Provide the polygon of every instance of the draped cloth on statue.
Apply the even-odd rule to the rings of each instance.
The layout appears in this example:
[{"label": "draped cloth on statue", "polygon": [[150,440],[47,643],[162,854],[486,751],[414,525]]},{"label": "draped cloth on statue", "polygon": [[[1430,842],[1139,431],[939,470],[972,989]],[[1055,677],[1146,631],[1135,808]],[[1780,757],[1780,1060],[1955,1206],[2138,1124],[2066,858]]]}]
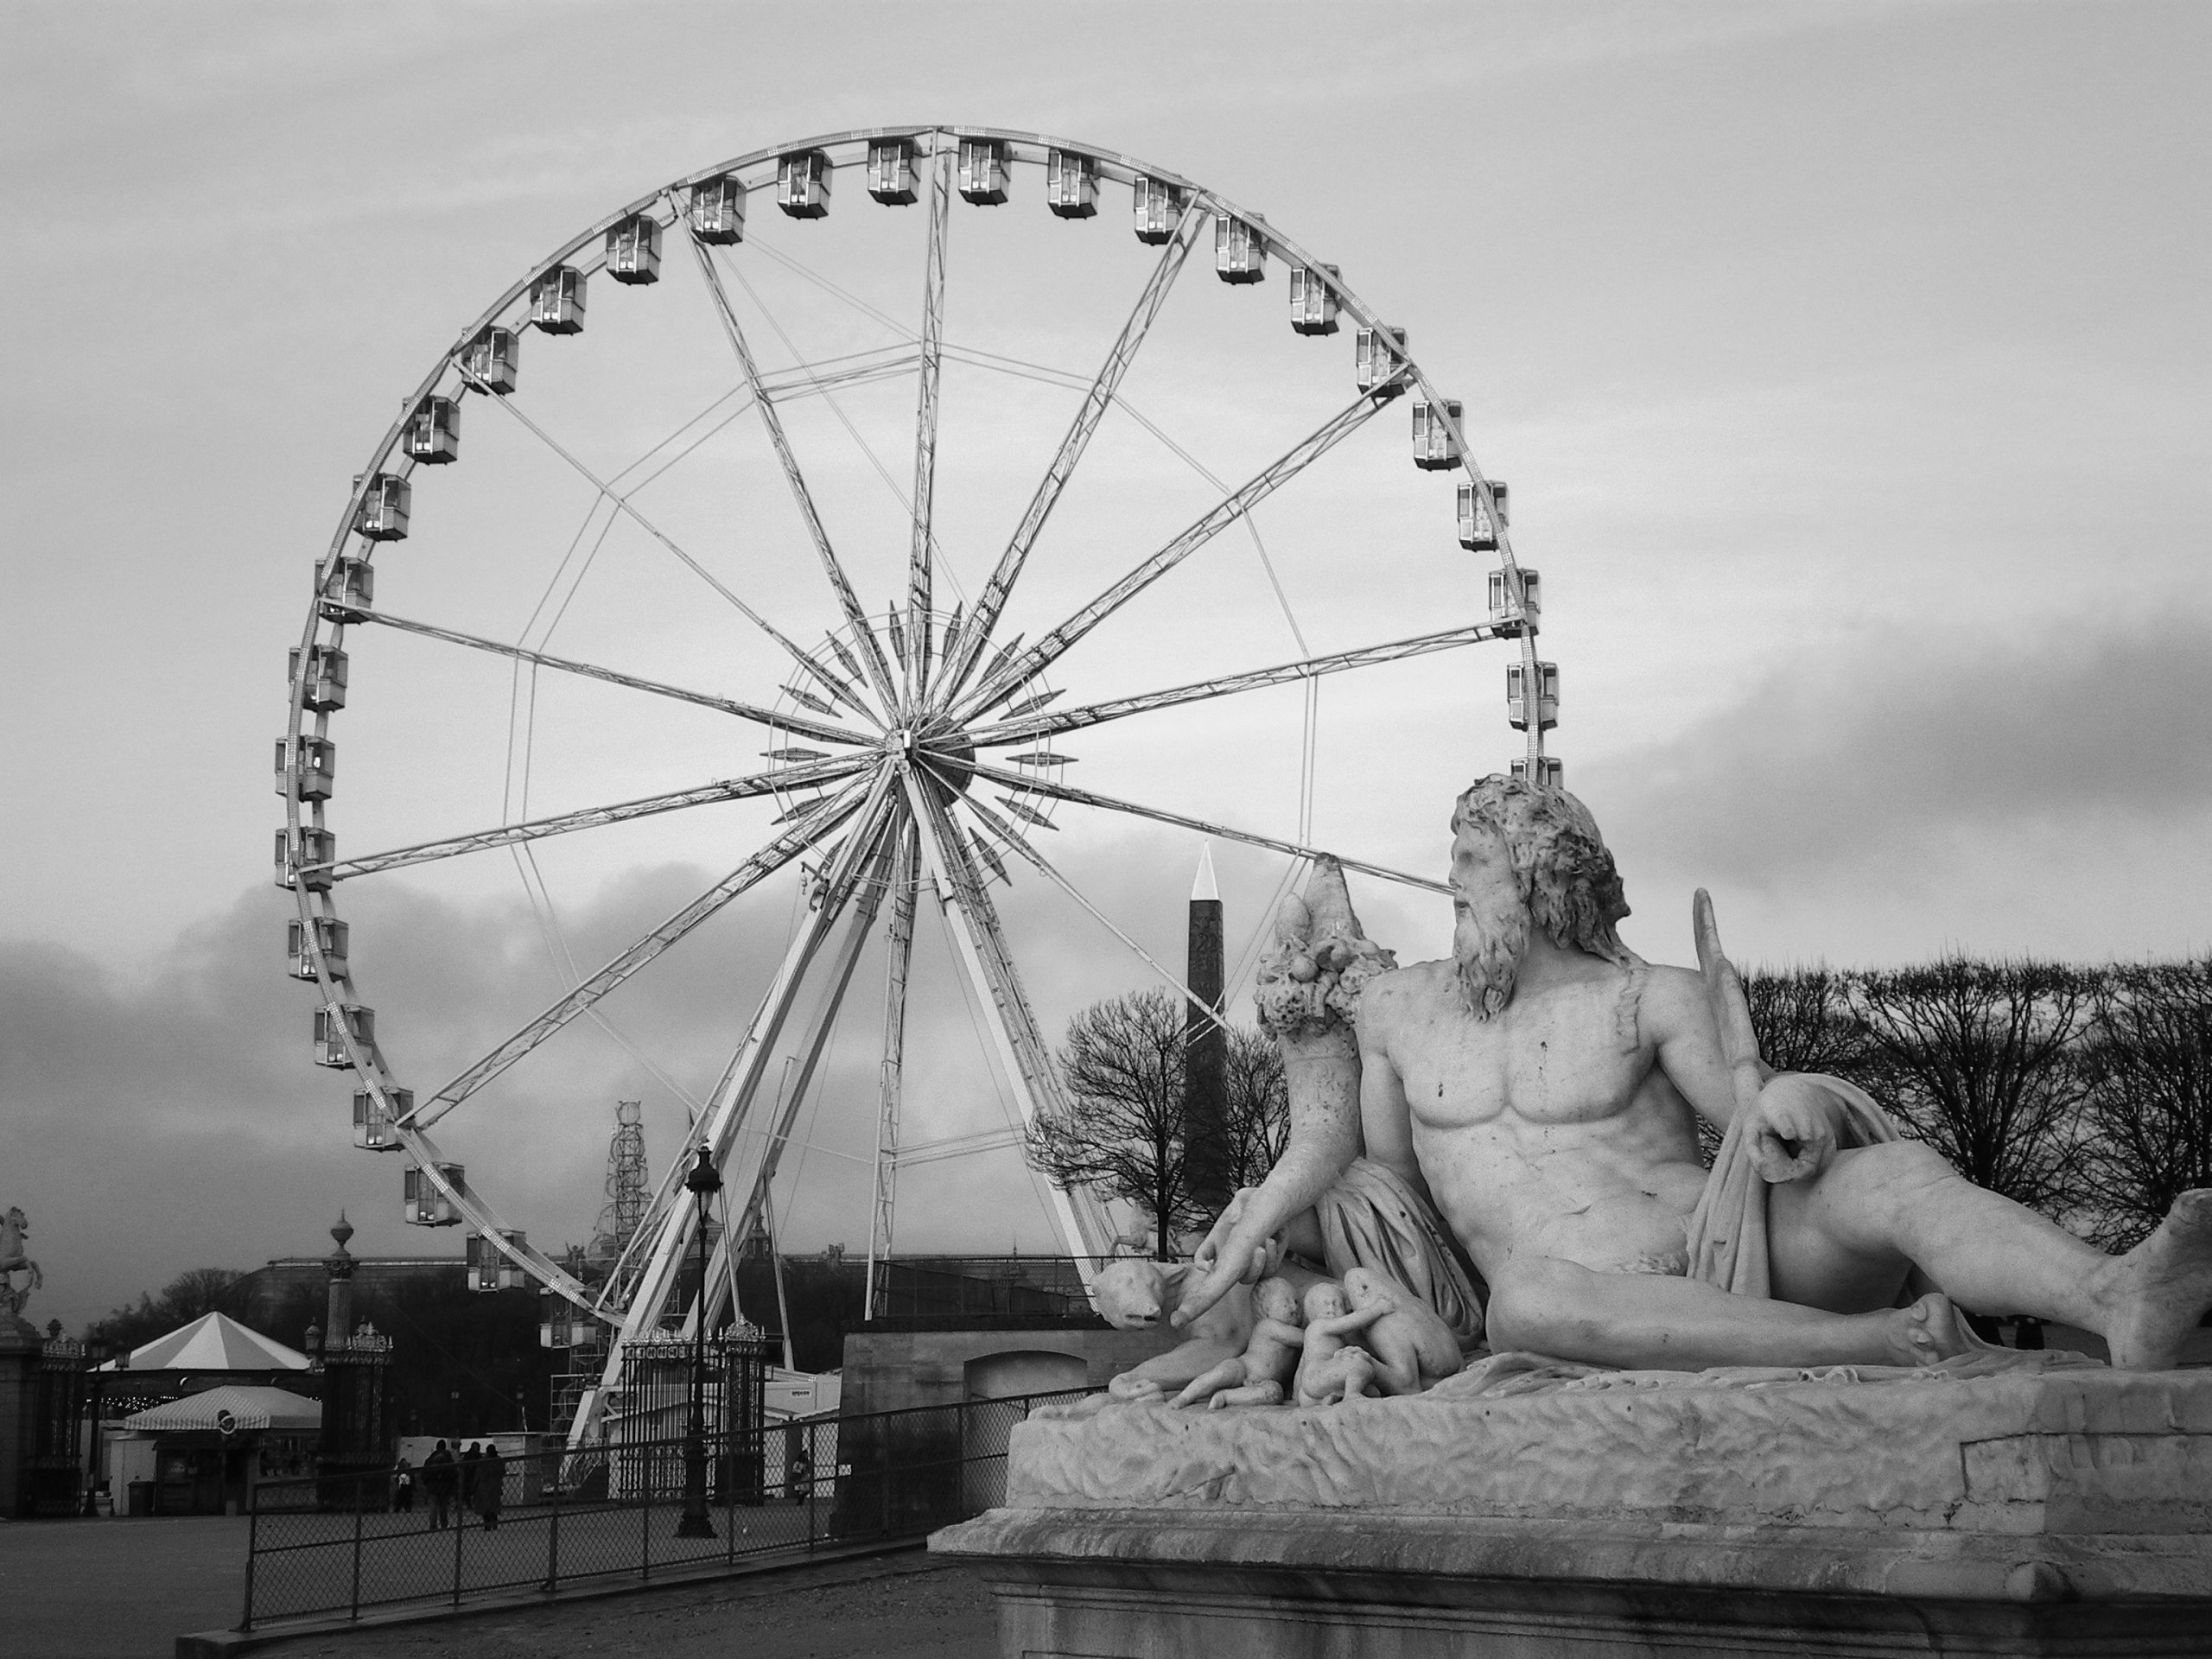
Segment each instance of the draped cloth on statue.
[{"label": "draped cloth on statue", "polygon": [[[1688,1276],[1736,1294],[1764,1298],[1771,1297],[1767,1209],[1769,1184],[1758,1173],[1745,1128],[1749,1113],[1738,1111],[1727,1130],[1688,1224],[1689,1264]],[[1867,1093],[1853,1084],[1828,1074],[1796,1074],[1829,1091],[1843,1107],[1844,1119],[1836,1140],[1839,1149],[1898,1141],[1900,1135],[1888,1116]]]},{"label": "draped cloth on statue", "polygon": [[1465,1351],[1478,1344],[1483,1331],[1483,1302],[1452,1247],[1447,1229],[1427,1201],[1401,1178],[1382,1165],[1361,1157],[1322,1196],[1314,1208],[1325,1243],[1326,1271],[1337,1279],[1356,1266],[1376,1271],[1405,1287],[1433,1309],[1451,1328]]}]

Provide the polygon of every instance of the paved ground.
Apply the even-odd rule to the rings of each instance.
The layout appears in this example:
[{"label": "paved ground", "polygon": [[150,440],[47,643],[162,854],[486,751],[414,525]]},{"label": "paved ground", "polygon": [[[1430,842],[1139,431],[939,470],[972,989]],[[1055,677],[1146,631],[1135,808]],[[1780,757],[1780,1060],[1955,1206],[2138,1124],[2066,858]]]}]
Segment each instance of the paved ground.
[{"label": "paved ground", "polygon": [[290,1640],[254,1651],[274,1659],[582,1659],[585,1656],[640,1656],[649,1659],[996,1659],[995,1625],[987,1594],[975,1578],[961,1569],[938,1566],[918,1551],[886,1558],[809,1567],[756,1577],[431,1624]]},{"label": "paved ground", "polygon": [[5,1609],[5,1651],[35,1659],[171,1659],[177,1633],[235,1624],[240,1613],[247,1522],[241,1518],[181,1517],[0,1522],[0,1608]]}]

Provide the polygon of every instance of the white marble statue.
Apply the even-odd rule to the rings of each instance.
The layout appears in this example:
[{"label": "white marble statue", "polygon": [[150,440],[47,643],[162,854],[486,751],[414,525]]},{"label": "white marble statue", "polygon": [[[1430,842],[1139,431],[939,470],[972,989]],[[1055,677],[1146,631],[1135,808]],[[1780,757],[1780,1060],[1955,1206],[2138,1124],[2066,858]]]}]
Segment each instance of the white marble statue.
[{"label": "white marble statue", "polygon": [[1297,1291],[1289,1281],[1281,1276],[1262,1279],[1252,1293],[1255,1317],[1249,1343],[1242,1354],[1223,1360],[1189,1382],[1168,1403],[1183,1408],[1202,1403],[1213,1409],[1234,1406],[1281,1403],[1292,1382],[1304,1347],[1303,1316]]},{"label": "white marble statue", "polygon": [[[1614,865],[1586,809],[1566,792],[1492,776],[1462,795],[1452,817],[1453,959],[1401,968],[1360,935],[1337,868],[1326,863],[1285,920],[1261,999],[1263,1020],[1281,1037],[1293,1097],[1290,1147],[1262,1185],[1239,1193],[1203,1246],[1173,1321],[1185,1325],[1278,1262],[1281,1243],[1342,1275],[1349,1260],[1412,1287],[1468,1344],[1471,1324],[1449,1243],[1455,1240],[1488,1283],[1491,1344],[1602,1365],[1682,1370],[1717,1366],[1929,1363],[1977,1345],[1954,1310],[2030,1314],[2096,1331],[2121,1369],[2166,1369],[2212,1300],[2212,1189],[2183,1193],[2154,1235],[2126,1255],[2108,1256],[2029,1210],[1971,1185],[1924,1144],[1896,1139],[1877,1106],[1839,1079],[1769,1072],[1757,1059],[1707,912],[1699,918],[1707,972],[1643,963],[1614,933],[1627,908]],[[1698,1159],[1697,1117],[1726,1132],[1722,1154],[1709,1175]]]}]

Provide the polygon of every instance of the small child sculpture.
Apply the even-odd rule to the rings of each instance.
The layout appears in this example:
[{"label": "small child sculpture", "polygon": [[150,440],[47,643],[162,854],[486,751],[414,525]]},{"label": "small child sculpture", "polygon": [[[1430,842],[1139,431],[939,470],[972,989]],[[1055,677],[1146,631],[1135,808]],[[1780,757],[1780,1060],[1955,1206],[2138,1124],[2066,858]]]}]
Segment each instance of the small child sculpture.
[{"label": "small child sculpture", "polygon": [[1187,1407],[1204,1402],[1211,1410],[1244,1405],[1271,1405],[1281,1403],[1298,1365],[1305,1338],[1297,1294],[1289,1281],[1278,1276],[1263,1280],[1252,1292],[1256,1319],[1244,1353],[1224,1360],[1188,1383],[1170,1402],[1174,1407]]},{"label": "small child sculpture", "polygon": [[1376,1376],[1385,1395],[1396,1395],[1419,1393],[1460,1370],[1464,1359],[1453,1331],[1429,1306],[1381,1272],[1363,1267],[1345,1271],[1342,1281],[1345,1295],[1354,1311],[1363,1313],[1380,1310],[1380,1317],[1367,1329],[1364,1344],[1373,1357]]},{"label": "small child sculpture", "polygon": [[1344,1287],[1334,1281],[1323,1281],[1308,1287],[1303,1306],[1307,1321],[1302,1341],[1302,1354],[1295,1375],[1295,1400],[1298,1406],[1310,1408],[1351,1401],[1376,1392],[1375,1359],[1364,1348],[1345,1343],[1345,1337],[1371,1326],[1390,1311],[1380,1303],[1362,1311],[1350,1311]]}]

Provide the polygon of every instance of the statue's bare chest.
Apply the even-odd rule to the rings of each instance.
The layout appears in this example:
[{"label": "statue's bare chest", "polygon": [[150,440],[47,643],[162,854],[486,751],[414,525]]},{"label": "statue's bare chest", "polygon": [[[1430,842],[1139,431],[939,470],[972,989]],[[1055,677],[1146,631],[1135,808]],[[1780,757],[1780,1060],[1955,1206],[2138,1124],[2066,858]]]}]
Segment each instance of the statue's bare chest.
[{"label": "statue's bare chest", "polygon": [[1517,995],[1507,1008],[1488,1020],[1476,1020],[1460,1007],[1433,1007],[1415,1032],[1410,1021],[1391,1049],[1413,1118],[1427,1129],[1446,1129],[1511,1118],[1542,1125],[1592,1122],[1617,1116],[1630,1107],[1651,1064],[1636,1040],[1631,1007],[1623,1030],[1621,981],[1611,979],[1548,988],[1540,995]]}]

